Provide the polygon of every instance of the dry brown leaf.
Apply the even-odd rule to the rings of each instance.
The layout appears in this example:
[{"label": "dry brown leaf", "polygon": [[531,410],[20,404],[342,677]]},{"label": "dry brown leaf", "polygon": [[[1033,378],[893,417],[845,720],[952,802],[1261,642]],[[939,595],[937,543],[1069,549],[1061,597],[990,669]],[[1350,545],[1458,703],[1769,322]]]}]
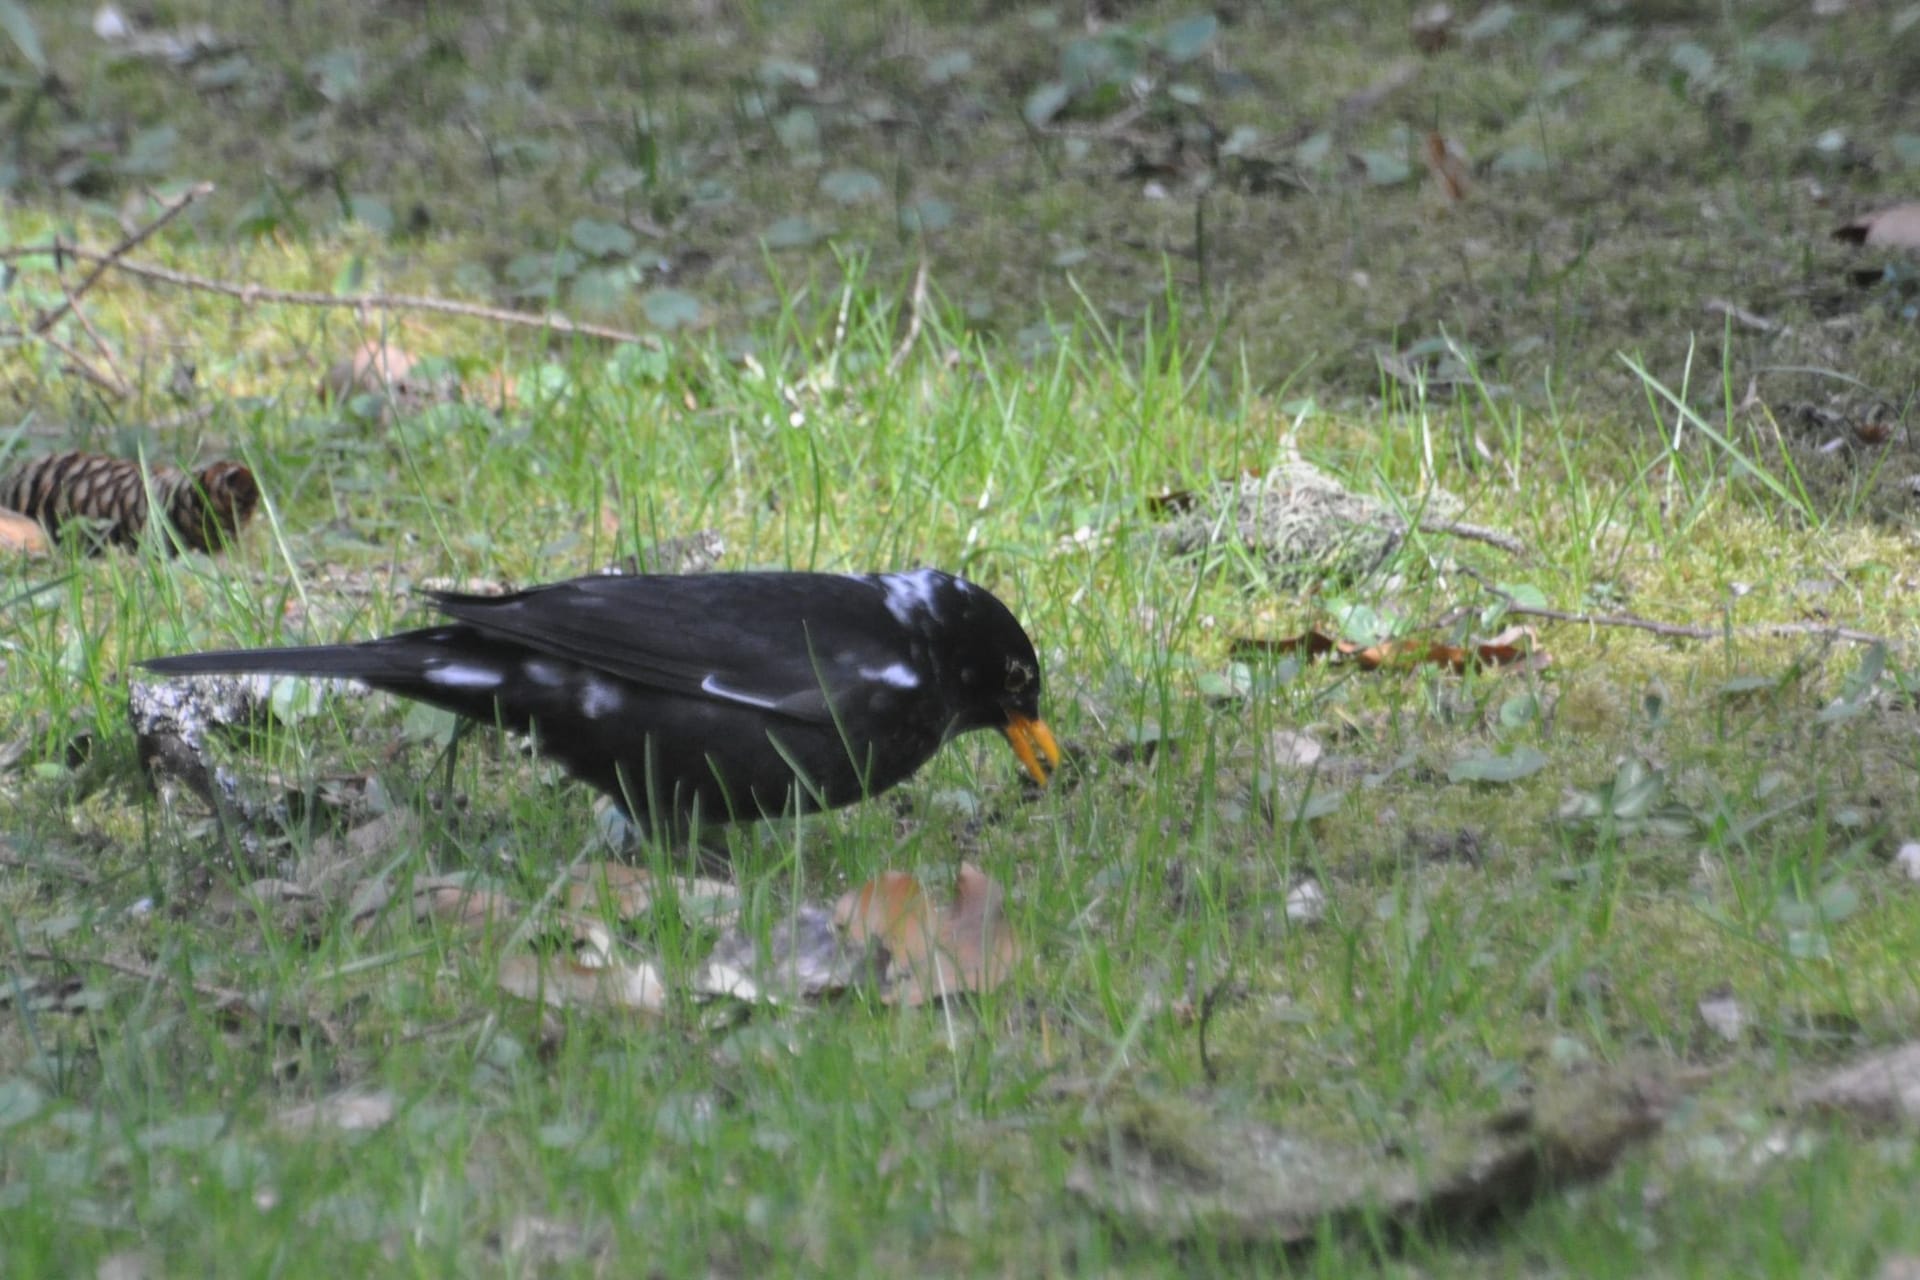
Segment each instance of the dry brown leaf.
[{"label": "dry brown leaf", "polygon": [[1268,759],[1275,768],[1292,771],[1302,771],[1314,768],[1324,756],[1324,747],[1309,733],[1291,728],[1273,731],[1268,738]]},{"label": "dry brown leaf", "polygon": [[322,1125],[344,1131],[366,1131],[380,1128],[390,1122],[396,1111],[395,1097],[387,1091],[348,1091],[286,1109],[279,1114],[276,1121],[282,1128],[292,1130],[310,1130]]},{"label": "dry brown leaf", "polygon": [[504,894],[493,890],[464,884],[448,884],[415,889],[413,900],[414,913],[417,920],[436,919],[462,927],[480,929],[514,920],[520,913],[520,905]]},{"label": "dry brown leaf", "polygon": [[1537,632],[1530,626],[1515,625],[1507,628],[1492,637],[1478,642],[1475,651],[1481,665],[1487,668],[1501,668],[1522,665],[1529,670],[1539,670],[1551,665],[1551,655],[1539,646]]},{"label": "dry brown leaf", "polygon": [[1451,44],[1455,14],[1451,4],[1442,2],[1427,5],[1415,11],[1410,22],[1410,32],[1415,45],[1422,53],[1435,54]]},{"label": "dry brown leaf", "polygon": [[1296,636],[1283,637],[1236,636],[1230,641],[1229,655],[1237,660],[1279,654],[1288,654],[1303,649],[1307,657],[1319,657],[1337,648],[1339,643],[1317,629]]},{"label": "dry brown leaf", "polygon": [[1920,251],[1920,202],[1910,202],[1889,207],[1857,218],[1834,231],[1832,237],[1849,243],[1871,247],[1892,247]]},{"label": "dry brown leaf", "polygon": [[780,1004],[842,992],[858,984],[871,968],[869,950],[838,929],[833,913],[812,903],[801,903],[766,929],[764,937],[734,927],[720,938],[695,976],[692,989],[700,995],[725,997],[746,1002]]},{"label": "dry brown leaf", "polygon": [[50,552],[50,543],[42,526],[36,521],[11,510],[0,509],[0,551],[39,556]]},{"label": "dry brown leaf", "polygon": [[545,957],[529,954],[518,954],[502,958],[497,971],[499,987],[511,995],[557,1008],[579,1008],[604,1011],[633,1011],[659,1015],[666,1009],[667,987],[659,971],[649,963],[628,964],[609,960],[605,963],[589,964],[570,957]]},{"label": "dry brown leaf", "polygon": [[469,402],[487,406],[502,414],[517,407],[519,402],[516,380],[504,367],[494,366],[465,380],[462,385],[462,397]]},{"label": "dry brown leaf", "polygon": [[952,903],[936,912],[918,882],[906,873],[887,872],[840,900],[835,916],[855,941],[877,940],[888,954],[886,1003],[916,1006],[957,993],[993,990],[1007,979],[1019,957],[1020,948],[1004,918],[1004,892],[998,884],[972,864],[961,865]]},{"label": "dry brown leaf", "polygon": [[[478,929],[515,920],[520,915],[520,906],[502,892],[474,884],[462,876],[417,877],[413,882],[411,904],[414,920],[436,919],[460,926]],[[392,898],[392,889],[383,879],[363,882],[352,895],[351,922],[356,932],[364,934],[381,920]]]},{"label": "dry brown leaf", "polygon": [[[602,861],[576,864],[569,871],[569,881],[563,894],[566,907],[575,912],[593,912],[609,904],[618,919],[629,920],[648,913],[661,893],[659,885],[649,871],[625,863]],[[696,916],[700,923],[725,927],[737,913],[738,890],[732,883],[704,877],[670,877],[673,899],[681,904],[682,914]],[[687,909],[696,905],[702,909],[693,912]]]},{"label": "dry brown leaf", "polygon": [[1433,643],[1410,638],[1387,640],[1368,646],[1334,638],[1317,629],[1291,637],[1235,637],[1230,643],[1230,655],[1236,658],[1302,652],[1311,659],[1331,654],[1335,661],[1352,661],[1369,672],[1391,664],[1406,665],[1434,664],[1460,672],[1471,666],[1486,670],[1516,669],[1535,670],[1551,665],[1550,655],[1535,646],[1536,636],[1532,628],[1515,626],[1470,647]]},{"label": "dry brown leaf", "polygon": [[412,355],[395,344],[369,339],[330,367],[322,378],[317,391],[322,402],[340,402],[360,394],[389,394],[403,381],[417,362]]},{"label": "dry brown leaf", "polygon": [[1800,1107],[1848,1113],[1875,1124],[1893,1124],[1920,1118],[1920,1042],[1910,1042],[1892,1049],[1881,1051],[1825,1073],[1796,1089],[1795,1100]]},{"label": "dry brown leaf", "polygon": [[905,872],[885,872],[840,898],[835,909],[835,921],[855,942],[878,941],[894,954],[925,950],[934,928],[931,905],[917,879]]},{"label": "dry brown leaf", "polygon": [[1303,651],[1311,659],[1333,654],[1336,661],[1354,661],[1369,670],[1379,667],[1406,648],[1406,641],[1384,641],[1371,646],[1363,646],[1355,642],[1337,639],[1317,629],[1296,636],[1279,638],[1237,637],[1230,642],[1230,653],[1237,658],[1258,655]]},{"label": "dry brown leaf", "polygon": [[1449,203],[1456,203],[1465,198],[1469,186],[1467,174],[1468,162],[1464,149],[1456,140],[1445,137],[1437,131],[1430,131],[1426,137],[1423,149],[1423,159],[1439,190]]},{"label": "dry brown leaf", "polygon": [[653,878],[647,870],[622,863],[599,861],[577,864],[569,869],[569,880],[564,893],[564,900],[569,909],[585,911],[597,910],[604,904],[611,904],[618,919],[630,919],[648,912],[654,897]]},{"label": "dry brown leaf", "polygon": [[310,888],[324,887],[346,880],[376,859],[384,861],[396,851],[417,842],[420,837],[420,819],[412,810],[396,809],[371,817],[342,833],[319,837],[313,842],[311,855],[300,862],[299,871],[301,879]]}]

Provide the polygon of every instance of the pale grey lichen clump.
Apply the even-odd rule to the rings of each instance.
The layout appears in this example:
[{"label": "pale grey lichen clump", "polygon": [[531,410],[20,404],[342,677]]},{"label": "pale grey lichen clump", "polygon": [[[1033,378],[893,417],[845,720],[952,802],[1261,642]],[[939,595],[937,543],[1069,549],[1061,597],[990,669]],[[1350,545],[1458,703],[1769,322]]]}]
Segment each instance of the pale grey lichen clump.
[{"label": "pale grey lichen clump", "polygon": [[[1190,506],[1166,522],[1159,535],[1164,545],[1176,554],[1191,555],[1230,549],[1242,549],[1278,589],[1294,589],[1318,582],[1348,582],[1362,577],[1384,565],[1398,548],[1407,530],[1407,521],[1392,505],[1349,491],[1340,482],[1302,459],[1291,457],[1262,476],[1225,481],[1198,492]],[[1426,498],[1417,516],[1451,516],[1461,507],[1457,500],[1437,490]],[[1223,564],[1233,564],[1233,555],[1216,557]]]}]

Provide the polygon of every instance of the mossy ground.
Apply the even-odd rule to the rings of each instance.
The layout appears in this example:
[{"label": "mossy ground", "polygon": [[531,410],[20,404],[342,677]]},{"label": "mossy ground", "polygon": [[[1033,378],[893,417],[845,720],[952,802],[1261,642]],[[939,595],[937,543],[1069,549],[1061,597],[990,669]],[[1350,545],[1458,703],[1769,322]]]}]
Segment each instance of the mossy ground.
[{"label": "mossy ground", "polygon": [[[28,343],[3,370],[21,450],[82,446],[175,459],[239,453],[261,476],[270,516],[224,558],[113,557],[22,565],[0,592],[0,721],[27,753],[0,781],[0,909],[18,987],[0,1024],[6,1272],[47,1275],[131,1249],[171,1270],[526,1269],[700,1270],[1177,1271],[1216,1251],[1143,1239],[1063,1189],[1126,1097],[1376,1146],[1493,1114],[1544,1081],[1595,1069],[1684,1074],[1691,1093],[1660,1139],[1596,1189],[1550,1199],[1488,1241],[1329,1239],[1312,1254],[1234,1259],[1276,1270],[1857,1272],[1920,1243],[1906,1206],[1914,1144],[1775,1113],[1806,1071],[1913,1031],[1918,919],[1891,854],[1915,829],[1908,411],[1912,328],[1897,283],[1855,292],[1829,225],[1899,191],[1916,25],[1872,5],[1816,20],[1802,6],[1526,7],[1430,59],[1412,51],[1402,6],[1312,4],[1224,11],[1203,50],[1181,58],[1189,10],[724,6],[273,10],[168,5],[153,27],[205,19],[243,47],[183,71],[105,58],[80,9],[31,11],[62,87],[18,114],[3,240],[112,242],[142,180],[215,179],[219,192],[140,257],[279,288],[439,291],[641,326],[699,315],[653,352],[408,315],[390,336],[480,382],[504,367],[516,393],[378,423],[315,402],[320,372],[381,321],[106,281],[84,303],[139,387],[109,402]],[[947,565],[1009,598],[1042,646],[1051,718],[1078,762],[1045,796],[1023,794],[994,743],[951,748],[897,797],[735,842],[750,917],[832,894],[886,865],[941,878],[967,857],[1003,882],[1029,961],[1010,985],[949,1017],[839,1006],[715,1023],[690,1004],[660,1022],[540,1015],[492,988],[496,948],[443,925],[293,930],[238,892],[265,869],[143,783],[126,727],[124,681],[138,657],[193,646],[361,636],[419,615],[406,590],[429,577],[548,580],[704,527],[724,536],[726,567]],[[231,745],[232,765],[268,788],[372,774],[417,821],[372,870],[482,869],[539,892],[594,839],[587,796],[484,735],[458,755],[452,804],[438,803],[436,727],[380,700],[344,700]],[[1366,578],[1279,596],[1238,555],[1170,556],[1147,498],[1270,468],[1289,445],[1356,489],[1415,510],[1435,485],[1526,544],[1521,557],[1429,533]],[[1727,626],[1723,639],[1678,641],[1620,627],[1538,623],[1553,665],[1531,674],[1234,662],[1234,638],[1288,636],[1359,605],[1409,626],[1496,602],[1482,578],[1570,610]],[[1602,789],[1627,759],[1660,769],[1670,824],[1562,821],[1568,794]],[[371,1134],[285,1132],[284,1107],[346,1088],[390,1090],[400,1115]],[[342,1028],[338,1045],[210,1010],[192,983],[227,985]],[[1473,749],[1541,751],[1545,768],[1504,785],[1450,774]],[[1440,196],[1419,157],[1437,130],[1475,161],[1466,200]],[[1883,671],[1863,646],[1742,628],[1832,619],[1891,641]],[[1310,779],[1279,768],[1276,730],[1309,733],[1326,752]],[[1707,1028],[1699,1002],[1729,989],[1749,1021],[1735,1043]],[[682,972],[712,937],[672,925],[648,942]],[[43,258],[11,283],[23,315],[59,295]],[[1319,923],[1288,920],[1287,894],[1310,879],[1327,897]],[[1073,89],[1058,114],[1023,114],[1054,79]],[[100,955],[147,965],[149,982],[89,966]],[[1720,299],[1783,327],[1728,325]],[[307,857],[324,821],[273,855]],[[924,254],[931,297],[907,303]]]}]

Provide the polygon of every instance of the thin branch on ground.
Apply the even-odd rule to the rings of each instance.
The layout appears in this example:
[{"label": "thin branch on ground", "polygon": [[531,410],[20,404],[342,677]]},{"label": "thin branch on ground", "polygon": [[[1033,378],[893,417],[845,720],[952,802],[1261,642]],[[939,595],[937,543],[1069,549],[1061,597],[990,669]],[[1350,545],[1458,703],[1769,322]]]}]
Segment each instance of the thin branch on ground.
[{"label": "thin branch on ground", "polygon": [[213,416],[231,405],[226,401],[210,401],[210,402],[168,417],[151,421],[144,424],[145,429],[153,431],[171,430],[197,423]]},{"label": "thin branch on ground", "polygon": [[1600,627],[1636,629],[1667,637],[1706,640],[1718,639],[1730,633],[1734,635],[1807,636],[1843,640],[1855,643],[1891,645],[1886,637],[1834,624],[1814,622],[1787,622],[1743,624],[1730,628],[1662,622],[1623,614],[1593,614],[1558,610],[1544,607],[1510,604],[1506,611],[1509,616],[1530,617]]},{"label": "thin branch on ground", "polygon": [[1197,1038],[1199,1061],[1206,1079],[1211,1083],[1217,1083],[1219,1078],[1218,1068],[1210,1057],[1207,1036],[1209,1025],[1216,1010],[1222,1003],[1222,997],[1238,997],[1242,992],[1233,972],[1229,971],[1212,985],[1202,998],[1197,1013]]},{"label": "thin branch on ground", "polygon": [[[163,204],[161,212],[151,221],[133,231],[106,253],[91,257],[97,265],[76,288],[68,292],[63,303],[44,312],[33,322],[30,332],[41,337],[97,283],[106,271],[119,264],[124,255],[149,238],[188,207],[192,202],[209,194],[215,189],[212,183],[203,182],[190,188]],[[62,253],[87,260],[87,255],[57,244],[52,249],[57,263]]]},{"label": "thin branch on ground", "polygon": [[10,845],[0,842],[0,867],[37,873],[43,875],[52,874],[86,888],[98,884],[98,877],[77,861],[44,853],[34,859],[21,855]]},{"label": "thin branch on ground", "polygon": [[1730,301],[1716,298],[1708,300],[1704,305],[1704,310],[1711,314],[1723,315],[1739,326],[1764,333],[1777,333],[1784,335],[1791,333],[1791,329],[1778,321],[1747,309]]},{"label": "thin branch on ground", "polygon": [[343,1040],[342,1032],[330,1019],[311,1013],[267,1012],[237,989],[195,980],[183,982],[172,974],[137,962],[104,955],[64,955],[43,949],[27,948],[18,953],[27,960],[72,966],[94,965],[149,984],[186,986],[218,1012],[229,1017],[297,1030],[309,1028],[319,1032],[331,1047],[339,1047]]},{"label": "thin branch on ground", "polygon": [[[1639,630],[1669,638],[1715,640],[1729,635],[1746,636],[1762,635],[1780,637],[1805,636],[1895,648],[1885,636],[1824,622],[1782,622],[1741,624],[1730,627],[1663,622],[1627,614],[1583,613],[1522,604],[1479,571],[1463,564],[1458,570],[1506,603],[1506,616],[1536,618],[1588,626]],[[1448,611],[1434,626],[1444,628],[1479,612],[1469,605]]]},{"label": "thin branch on ground", "polygon": [[107,374],[99,370],[75,348],[51,333],[39,334],[39,339],[50,346],[65,359],[70,367],[87,381],[116,398],[123,398],[128,391]]},{"label": "thin branch on ground", "polygon": [[[413,311],[451,315],[659,349],[662,344],[657,337],[569,319],[556,313],[535,314],[423,295],[371,293],[341,295],[308,291],[287,290],[210,278],[138,261],[113,260],[109,265],[136,278],[233,298],[249,306],[264,303],[371,311]],[[40,245],[0,250],[0,261],[14,261],[25,258],[61,254],[85,261],[107,264],[110,255],[98,250],[62,245]]]},{"label": "thin branch on ground", "polygon": [[118,385],[118,394],[124,397],[132,394],[133,389],[110,346],[92,324],[84,309],[78,305],[78,294],[67,286],[63,275],[59,281],[68,304],[78,324],[100,354],[107,374]]},{"label": "thin branch on ground", "polygon": [[1525,543],[1515,536],[1497,528],[1456,521],[1433,519],[1421,519],[1417,526],[1422,533],[1436,533],[1485,543],[1514,555],[1525,555],[1528,549]]}]

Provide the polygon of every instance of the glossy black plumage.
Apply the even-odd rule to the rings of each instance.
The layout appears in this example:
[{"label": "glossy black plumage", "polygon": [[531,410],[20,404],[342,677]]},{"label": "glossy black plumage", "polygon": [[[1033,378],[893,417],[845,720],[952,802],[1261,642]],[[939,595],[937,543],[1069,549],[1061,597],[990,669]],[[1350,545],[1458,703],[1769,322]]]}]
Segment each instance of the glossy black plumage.
[{"label": "glossy black plumage", "polygon": [[161,674],[254,672],[353,679],[475,719],[534,734],[540,749],[644,822],[661,817],[719,822],[843,805],[894,787],[956,734],[989,727],[1005,733],[1027,771],[1043,782],[1059,754],[1038,713],[1040,674],[1033,646],[1014,616],[988,591],[946,573],[924,569],[901,574],[843,575],[800,573],[598,576],[569,580],[502,596],[432,595],[450,623],[358,644],[186,654],[144,663]]}]

